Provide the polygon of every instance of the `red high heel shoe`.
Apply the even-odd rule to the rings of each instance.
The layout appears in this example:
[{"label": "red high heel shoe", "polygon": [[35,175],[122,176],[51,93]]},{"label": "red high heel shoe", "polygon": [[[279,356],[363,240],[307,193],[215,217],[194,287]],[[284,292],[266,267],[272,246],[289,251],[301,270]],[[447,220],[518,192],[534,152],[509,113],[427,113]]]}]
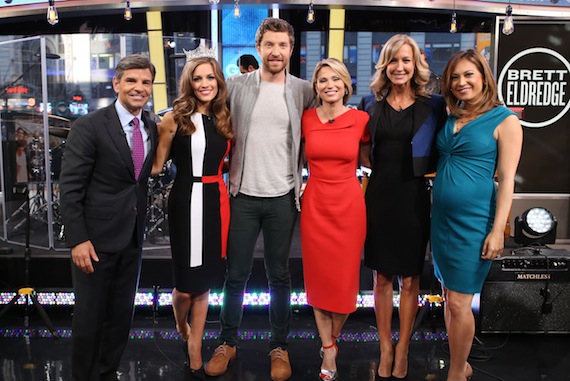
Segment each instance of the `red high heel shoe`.
[{"label": "red high heel shoe", "polygon": [[319,379],[322,381],[333,381],[337,380],[338,376],[338,372],[336,371],[321,369],[319,376]]},{"label": "red high heel shoe", "polygon": [[[328,370],[321,368],[319,375],[319,379],[322,381],[333,381],[337,380],[338,376],[338,371],[336,370]],[[324,355],[324,350],[333,348],[336,350],[335,354],[335,358],[339,357],[338,356],[338,348],[335,341],[332,345],[326,346],[321,347],[321,357],[325,356]]]},{"label": "red high heel shoe", "polygon": [[[333,346],[337,341],[340,336],[340,334],[339,332],[339,336],[331,335],[331,336],[333,340]],[[319,351],[319,354],[322,359],[324,355],[324,349],[322,346]],[[338,355],[338,346],[337,348],[337,357]],[[330,347],[325,347],[328,348]]]}]

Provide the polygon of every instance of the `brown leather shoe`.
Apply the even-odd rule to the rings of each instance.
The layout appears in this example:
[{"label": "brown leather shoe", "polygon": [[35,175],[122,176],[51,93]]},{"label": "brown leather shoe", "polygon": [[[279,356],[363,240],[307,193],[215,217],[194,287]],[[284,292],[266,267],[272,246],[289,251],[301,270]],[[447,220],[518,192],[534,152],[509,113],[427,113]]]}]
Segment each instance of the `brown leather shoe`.
[{"label": "brown leather shoe", "polygon": [[230,346],[225,343],[223,343],[216,348],[214,353],[205,368],[206,375],[211,376],[219,376],[224,374],[227,370],[229,362],[236,357],[236,346]]},{"label": "brown leather shoe", "polygon": [[271,358],[271,380],[276,381],[286,381],[291,377],[292,373],[288,354],[287,350],[283,350],[283,349],[279,347],[272,350],[269,354]]}]

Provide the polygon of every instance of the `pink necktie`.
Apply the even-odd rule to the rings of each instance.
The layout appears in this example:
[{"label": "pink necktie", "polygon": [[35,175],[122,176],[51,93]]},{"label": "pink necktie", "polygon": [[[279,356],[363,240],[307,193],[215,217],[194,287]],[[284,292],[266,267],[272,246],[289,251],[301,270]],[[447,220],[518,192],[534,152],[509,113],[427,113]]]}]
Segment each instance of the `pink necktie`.
[{"label": "pink necktie", "polygon": [[132,122],[133,126],[132,137],[132,158],[134,166],[135,178],[137,181],[144,162],[144,145],[142,135],[140,129],[140,123],[138,118],[134,118]]}]

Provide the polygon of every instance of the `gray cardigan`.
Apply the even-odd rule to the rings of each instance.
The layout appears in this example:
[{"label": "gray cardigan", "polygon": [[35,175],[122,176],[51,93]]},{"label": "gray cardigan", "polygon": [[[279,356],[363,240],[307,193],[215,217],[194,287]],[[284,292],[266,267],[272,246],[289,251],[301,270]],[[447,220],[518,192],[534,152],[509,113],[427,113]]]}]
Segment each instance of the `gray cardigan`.
[{"label": "gray cardigan", "polygon": [[[252,113],[259,94],[260,80],[259,70],[247,74],[234,76],[227,79],[228,97],[228,102],[231,113],[232,127],[234,134],[234,143],[231,150],[230,173],[229,179],[230,185],[230,194],[235,197],[240,190],[243,171],[245,145],[248,135]],[[300,157],[301,135],[301,120],[304,110],[317,106],[310,82],[298,78],[286,72],[285,89],[285,99],[289,115],[292,134],[292,163],[298,163],[297,172],[295,178],[295,196],[297,208],[300,209],[299,194],[302,182],[302,176],[301,172],[303,163]]]}]

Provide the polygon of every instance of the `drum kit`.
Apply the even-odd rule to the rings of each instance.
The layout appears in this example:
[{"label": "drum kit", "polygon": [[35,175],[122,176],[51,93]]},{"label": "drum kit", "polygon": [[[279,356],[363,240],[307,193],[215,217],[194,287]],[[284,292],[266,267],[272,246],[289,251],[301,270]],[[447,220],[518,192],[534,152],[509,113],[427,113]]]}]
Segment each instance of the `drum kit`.
[{"label": "drum kit", "polygon": [[176,166],[170,159],[164,166],[162,172],[158,175],[150,177],[148,183],[148,195],[147,218],[145,232],[145,237],[150,243],[159,245],[169,243],[169,238],[167,220],[167,201],[176,173]]},{"label": "drum kit", "polygon": [[[28,195],[29,201],[29,211],[27,207],[28,199],[20,205],[10,216],[7,220],[9,231],[13,233],[22,232],[25,227],[28,213],[31,220],[45,226],[49,225],[48,210],[48,198],[51,198],[51,209],[52,215],[51,222],[54,239],[65,243],[65,228],[61,214],[59,184],[59,178],[62,160],[70,128],[70,121],[65,118],[49,115],[49,142],[44,142],[43,129],[39,128],[37,133],[31,135],[24,149],[27,159],[27,174],[22,177],[28,179],[27,183],[16,183],[22,189],[19,193]],[[168,161],[159,175],[151,176],[148,181],[148,206],[146,212],[146,219],[145,238],[152,244],[169,244],[167,217],[167,199],[175,176],[176,168],[172,162]],[[51,188],[50,195],[47,191],[46,171],[50,172]],[[48,149],[49,166],[46,166],[45,149]]]},{"label": "drum kit", "polygon": [[[48,211],[48,202],[46,198],[46,171],[49,170],[51,182],[51,196],[53,234],[57,240],[65,241],[64,227],[61,216],[58,181],[61,168],[61,161],[66,142],[70,129],[70,119],[49,115],[49,141],[46,145],[40,123],[36,119],[37,115],[32,115],[30,121],[25,114],[25,119],[29,126],[40,126],[30,138],[19,143],[24,145],[23,150],[25,154],[25,164],[17,165],[16,172],[23,171],[25,174],[17,174],[17,182],[14,187],[15,192],[27,195],[28,199],[21,204],[10,216],[7,220],[7,225],[11,233],[16,233],[25,228],[28,213],[31,221],[38,222],[43,226],[49,224]],[[46,157],[44,152],[48,148],[49,168],[45,165]]]}]

